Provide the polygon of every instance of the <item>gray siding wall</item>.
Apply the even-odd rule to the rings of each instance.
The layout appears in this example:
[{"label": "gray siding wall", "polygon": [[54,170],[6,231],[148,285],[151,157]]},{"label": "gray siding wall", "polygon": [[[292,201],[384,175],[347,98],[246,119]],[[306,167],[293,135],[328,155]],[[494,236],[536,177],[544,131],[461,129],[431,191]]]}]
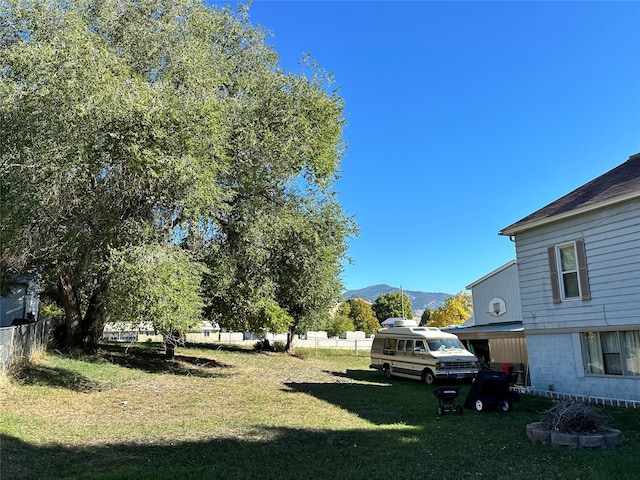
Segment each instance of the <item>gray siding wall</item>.
[{"label": "gray siding wall", "polygon": [[[516,247],[524,330],[573,329],[583,329],[636,325],[640,326],[640,202],[630,202],[597,212],[587,214],[517,235]],[[591,300],[572,300],[553,304],[546,247],[584,238],[591,295]]]},{"label": "gray siding wall", "polygon": [[[524,330],[527,339],[532,386],[536,389],[546,390],[550,384],[559,392],[598,397],[633,400],[640,400],[640,378],[609,376],[585,376],[583,364],[579,332],[593,330],[640,329],[640,202],[631,201],[598,211],[588,213],[519,234],[516,239],[516,250]],[[591,300],[571,300],[553,304],[547,252],[547,247],[584,238]]]},{"label": "gray siding wall", "polygon": [[[492,323],[522,321],[522,313],[519,288],[518,283],[518,271],[517,264],[513,264],[483,280],[472,288],[472,293],[475,323],[477,325],[486,325]],[[494,297],[498,297],[505,301],[506,313],[502,315],[496,316],[489,313],[490,302]]]},{"label": "gray siding wall", "polygon": [[531,387],[536,390],[548,390],[551,385],[556,392],[593,397],[624,400],[640,400],[640,381],[632,377],[604,376],[585,376],[583,367],[582,354],[579,333],[569,333],[565,334],[537,334],[527,336]]}]

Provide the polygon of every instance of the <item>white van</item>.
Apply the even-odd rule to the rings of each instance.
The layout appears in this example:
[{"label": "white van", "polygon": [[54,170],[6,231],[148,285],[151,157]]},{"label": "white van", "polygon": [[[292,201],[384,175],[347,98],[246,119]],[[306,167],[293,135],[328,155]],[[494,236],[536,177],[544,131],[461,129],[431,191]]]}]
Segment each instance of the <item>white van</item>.
[{"label": "white van", "polygon": [[464,346],[456,336],[433,327],[409,326],[398,326],[379,330],[375,336],[371,349],[371,368],[383,370],[386,379],[392,376],[419,379],[427,384],[433,384],[436,379],[474,379],[478,371],[478,360],[473,354],[466,350]]}]

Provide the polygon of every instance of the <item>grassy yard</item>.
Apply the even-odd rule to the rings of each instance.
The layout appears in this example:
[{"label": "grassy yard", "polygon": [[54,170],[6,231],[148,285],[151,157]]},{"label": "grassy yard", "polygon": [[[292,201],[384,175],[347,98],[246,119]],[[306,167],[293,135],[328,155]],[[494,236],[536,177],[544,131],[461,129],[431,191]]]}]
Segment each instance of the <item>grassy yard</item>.
[{"label": "grassy yard", "polygon": [[[105,344],[99,355],[79,358],[44,354],[33,365],[0,382],[2,441],[0,448],[0,479],[155,479],[407,479],[636,479],[640,444],[640,411],[607,408],[611,426],[622,430],[626,439],[621,447],[595,451],[577,450],[532,445],[525,436],[525,424],[539,419],[539,412],[551,405],[547,399],[524,396],[511,413],[465,411],[464,415],[436,415],[437,400],[431,387],[410,380],[385,380],[380,372],[368,369],[369,357],[355,357],[352,353],[300,351],[298,356],[257,353],[248,350],[181,348],[175,361],[167,362],[153,346],[129,348]],[[458,399],[462,404],[470,387],[464,385]]]}]

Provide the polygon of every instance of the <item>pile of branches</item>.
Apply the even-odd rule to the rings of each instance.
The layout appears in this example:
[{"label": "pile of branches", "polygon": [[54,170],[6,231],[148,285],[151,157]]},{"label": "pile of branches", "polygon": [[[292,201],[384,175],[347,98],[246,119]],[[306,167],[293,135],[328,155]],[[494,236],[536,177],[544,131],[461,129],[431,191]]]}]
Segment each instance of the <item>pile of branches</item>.
[{"label": "pile of branches", "polygon": [[606,418],[601,410],[595,408],[576,401],[565,401],[558,404],[542,413],[541,417],[541,421],[546,428],[551,431],[574,434],[588,434],[600,432],[606,428]]}]

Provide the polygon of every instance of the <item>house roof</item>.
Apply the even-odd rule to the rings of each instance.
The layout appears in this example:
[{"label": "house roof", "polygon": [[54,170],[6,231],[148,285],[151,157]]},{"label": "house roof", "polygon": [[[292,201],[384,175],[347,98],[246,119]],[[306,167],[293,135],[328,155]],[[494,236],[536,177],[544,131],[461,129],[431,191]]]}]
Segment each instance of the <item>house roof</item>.
[{"label": "house roof", "polygon": [[517,264],[516,260],[512,260],[507,263],[485,275],[479,279],[466,286],[465,289],[470,290],[479,284],[505,270],[513,265]]},{"label": "house roof", "polygon": [[519,232],[555,221],[609,205],[630,199],[640,197],[640,152],[629,157],[627,161],[551,203],[498,232],[501,235],[513,235]]}]

